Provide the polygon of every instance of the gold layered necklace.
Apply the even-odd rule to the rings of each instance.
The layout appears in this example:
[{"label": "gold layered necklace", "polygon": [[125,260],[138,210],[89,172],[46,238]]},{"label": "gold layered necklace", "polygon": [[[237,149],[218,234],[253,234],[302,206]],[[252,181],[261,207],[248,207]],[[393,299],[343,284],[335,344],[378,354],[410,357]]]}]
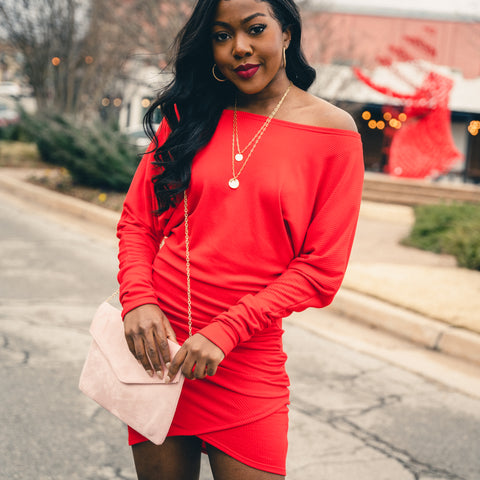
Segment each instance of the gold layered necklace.
[{"label": "gold layered necklace", "polygon": [[[235,99],[233,122],[232,154],[232,177],[228,183],[229,187],[234,190],[238,188],[240,184],[238,178],[243,171],[247,163],[261,138],[283,103],[292,86],[291,82],[287,89],[279,102],[258,131],[246,146],[242,150],[240,147],[238,132],[237,109],[237,100]],[[243,162],[238,172],[236,172],[236,163],[240,164],[240,162]],[[246,152],[249,150],[248,155]]]}]

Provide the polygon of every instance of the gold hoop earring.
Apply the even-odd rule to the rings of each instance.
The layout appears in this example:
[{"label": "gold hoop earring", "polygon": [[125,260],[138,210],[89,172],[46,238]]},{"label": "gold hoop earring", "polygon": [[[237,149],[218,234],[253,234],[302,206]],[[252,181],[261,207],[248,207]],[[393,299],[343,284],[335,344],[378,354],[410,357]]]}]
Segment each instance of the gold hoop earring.
[{"label": "gold hoop earring", "polygon": [[212,74],[216,81],[217,81],[221,83],[226,82],[227,80],[226,78],[222,79],[217,76],[215,72],[216,64],[214,64],[212,68]]},{"label": "gold hoop earring", "polygon": [[287,48],[283,47],[283,65],[286,70],[287,65],[286,54],[286,49]]}]

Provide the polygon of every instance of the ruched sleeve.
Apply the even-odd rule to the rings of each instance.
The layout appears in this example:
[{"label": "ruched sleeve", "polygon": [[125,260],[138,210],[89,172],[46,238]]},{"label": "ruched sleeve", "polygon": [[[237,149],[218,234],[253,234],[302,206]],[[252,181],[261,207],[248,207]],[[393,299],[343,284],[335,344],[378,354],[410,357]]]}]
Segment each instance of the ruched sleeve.
[{"label": "ruched sleeve", "polygon": [[[239,343],[247,340],[258,332],[271,326],[294,311],[298,312],[310,307],[325,307],[331,303],[343,280],[351,250],[358,218],[362,191],[364,168],[361,142],[358,137],[353,140],[347,138],[343,147],[337,149],[327,169],[320,175],[311,175],[320,181],[312,191],[310,201],[314,203],[313,213],[305,235],[303,244],[299,253],[290,263],[287,269],[266,287],[257,293],[244,295],[240,301],[218,316],[199,332],[217,345],[226,355]],[[299,219],[309,200],[305,195],[305,202],[298,200],[297,206]]]}]

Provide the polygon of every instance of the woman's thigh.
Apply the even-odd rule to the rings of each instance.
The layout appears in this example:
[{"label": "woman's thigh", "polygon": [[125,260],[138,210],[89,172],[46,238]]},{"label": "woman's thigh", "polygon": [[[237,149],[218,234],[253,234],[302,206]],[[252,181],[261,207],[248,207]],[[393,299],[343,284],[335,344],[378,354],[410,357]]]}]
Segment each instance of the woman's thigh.
[{"label": "woman's thigh", "polygon": [[231,457],[217,448],[207,444],[207,450],[214,480],[281,480],[285,478],[284,476],[259,470],[246,465]]},{"label": "woman's thigh", "polygon": [[144,442],[133,445],[132,449],[137,475],[139,480],[195,480],[199,479],[201,448],[202,441],[196,437],[178,436],[173,437],[168,437],[162,445],[156,445],[150,442]]}]

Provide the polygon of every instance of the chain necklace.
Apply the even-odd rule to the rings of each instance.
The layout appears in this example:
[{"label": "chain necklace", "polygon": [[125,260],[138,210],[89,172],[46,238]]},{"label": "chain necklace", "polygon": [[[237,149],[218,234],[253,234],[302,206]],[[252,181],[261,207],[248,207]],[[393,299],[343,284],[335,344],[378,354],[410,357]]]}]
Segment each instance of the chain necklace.
[{"label": "chain necklace", "polygon": [[[240,149],[238,133],[237,108],[237,100],[235,99],[234,115],[233,120],[232,156],[232,172],[233,176],[228,183],[229,187],[235,190],[239,187],[240,184],[238,178],[243,171],[247,163],[261,138],[265,132],[274,117],[280,108],[289,92],[292,86],[292,83],[290,83],[282,98],[261,127],[243,150]],[[236,162],[243,162],[238,173],[235,172],[235,166]],[[251,146],[251,148],[245,160],[244,159],[244,154]],[[235,147],[237,147],[237,153],[235,153]]]}]

